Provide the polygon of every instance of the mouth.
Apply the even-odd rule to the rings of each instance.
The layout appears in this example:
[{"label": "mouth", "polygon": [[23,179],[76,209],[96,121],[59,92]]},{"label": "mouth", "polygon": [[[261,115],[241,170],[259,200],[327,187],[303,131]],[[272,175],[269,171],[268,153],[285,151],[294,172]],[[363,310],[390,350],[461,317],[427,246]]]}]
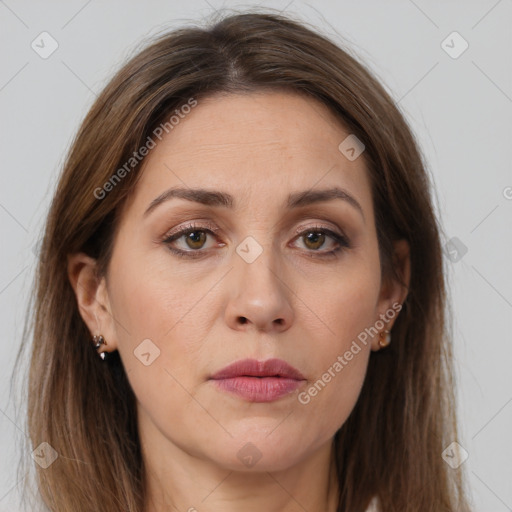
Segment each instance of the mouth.
[{"label": "mouth", "polygon": [[283,397],[298,389],[306,379],[298,370],[283,360],[277,359],[269,359],[261,362],[254,359],[245,359],[232,363],[209,378],[219,390],[235,395],[249,402],[271,402]]}]

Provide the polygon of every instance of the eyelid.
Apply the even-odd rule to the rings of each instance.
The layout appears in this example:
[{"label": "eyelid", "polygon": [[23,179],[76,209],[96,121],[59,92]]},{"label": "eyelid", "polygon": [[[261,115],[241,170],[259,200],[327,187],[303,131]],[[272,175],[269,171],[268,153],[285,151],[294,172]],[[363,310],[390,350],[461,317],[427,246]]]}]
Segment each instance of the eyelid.
[{"label": "eyelid", "polygon": [[[180,225],[169,230],[163,235],[162,239],[165,240],[171,237],[175,234],[186,232],[188,230],[202,230],[206,231],[210,230],[213,234],[217,234],[221,229],[216,225],[208,221],[202,221],[190,221],[184,225]],[[326,226],[316,223],[314,226],[302,224],[295,228],[294,232],[295,236],[299,235],[308,230],[329,230],[340,236],[348,239],[344,233],[339,228]]]},{"label": "eyelid", "polygon": [[163,235],[162,240],[164,241],[176,234],[182,234],[185,232],[195,230],[210,231],[214,234],[217,234],[220,230],[220,228],[214,224],[213,224],[208,221],[190,221],[183,225],[183,224],[169,230]]},{"label": "eyelid", "polygon": [[330,232],[339,237],[342,238],[348,242],[349,240],[348,236],[339,228],[337,227],[325,225],[321,225],[317,222],[316,224],[312,225],[307,225],[303,224],[294,229],[295,235],[299,235],[305,232],[310,231],[323,231]]}]

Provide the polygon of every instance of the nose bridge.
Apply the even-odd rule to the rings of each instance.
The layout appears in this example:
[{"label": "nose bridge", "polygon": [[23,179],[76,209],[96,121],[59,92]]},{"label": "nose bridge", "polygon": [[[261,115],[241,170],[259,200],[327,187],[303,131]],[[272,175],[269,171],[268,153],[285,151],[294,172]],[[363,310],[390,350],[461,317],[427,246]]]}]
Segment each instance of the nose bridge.
[{"label": "nose bridge", "polygon": [[280,282],[277,276],[278,259],[273,252],[272,244],[268,243],[264,246],[255,241],[249,239],[239,245],[237,249],[237,261],[235,265],[238,267],[238,271],[242,274],[246,285],[246,289],[255,293],[259,291],[274,292],[280,293]]},{"label": "nose bridge", "polygon": [[273,252],[273,244],[270,236],[266,237],[264,245],[259,243],[254,237],[249,236],[239,244],[234,255],[234,270],[232,277],[236,282],[227,312],[229,322],[233,327],[248,323],[253,324],[260,329],[268,330],[276,326],[287,328],[291,322],[293,316],[287,288],[282,279],[281,267],[278,255]]},{"label": "nose bridge", "polygon": [[274,300],[283,293],[282,289],[282,284],[277,276],[278,272],[277,268],[279,264],[277,255],[273,251],[273,246],[272,241],[268,235],[264,241],[264,245],[259,243],[254,237],[250,236],[237,246],[235,267],[241,278],[241,282],[242,286],[239,290],[255,300],[266,298]]}]

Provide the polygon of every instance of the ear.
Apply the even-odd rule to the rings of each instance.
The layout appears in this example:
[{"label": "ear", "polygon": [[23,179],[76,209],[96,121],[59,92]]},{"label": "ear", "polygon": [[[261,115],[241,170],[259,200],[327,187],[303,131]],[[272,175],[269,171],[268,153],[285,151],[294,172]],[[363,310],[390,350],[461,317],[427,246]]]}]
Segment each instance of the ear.
[{"label": "ear", "polygon": [[[376,321],[380,320],[386,326],[381,330],[391,331],[394,324],[402,307],[401,306],[407,297],[410,280],[410,248],[407,240],[398,240],[393,243],[393,259],[392,264],[395,271],[396,275],[392,274],[383,278],[378,303]],[[375,336],[372,342],[372,350],[379,350],[379,336]]]},{"label": "ear", "polygon": [[111,311],[106,283],[106,278],[98,278],[97,265],[96,260],[83,253],[75,253],[68,256],[67,268],[68,276],[72,287],[75,293],[80,314],[91,333],[91,339],[93,335],[101,335],[105,338],[106,344],[105,348],[101,347],[100,351],[112,351],[117,349],[117,341],[114,327],[114,322]]}]

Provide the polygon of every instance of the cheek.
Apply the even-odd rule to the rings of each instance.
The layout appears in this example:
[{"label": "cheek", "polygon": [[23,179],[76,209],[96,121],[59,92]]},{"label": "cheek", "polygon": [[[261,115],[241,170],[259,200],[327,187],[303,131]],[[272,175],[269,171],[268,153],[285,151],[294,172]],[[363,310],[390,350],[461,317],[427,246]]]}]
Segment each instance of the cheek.
[{"label": "cheek", "polygon": [[377,306],[380,287],[380,268],[374,260],[365,260],[361,258],[345,272],[340,272],[337,279],[332,278],[319,281],[318,293],[308,293],[309,303],[322,321],[316,325],[324,335],[316,335],[311,327],[306,337],[310,343],[314,341],[314,350],[305,345],[301,348],[308,354],[310,367],[314,369],[314,379],[298,397],[298,401],[307,413],[324,419],[322,428],[328,438],[343,424],[350,414],[359,396],[366,374],[372,337],[368,333],[377,319]]},{"label": "cheek", "polygon": [[[123,281],[116,289],[112,307],[120,321],[116,326],[119,353],[129,382],[138,402],[138,412],[145,420],[143,425],[155,425],[170,438],[176,436],[176,442],[188,435],[187,430],[176,423],[176,417],[191,417],[195,419],[187,428],[192,429],[195,425],[204,423],[203,429],[208,432],[208,418],[202,418],[201,411],[194,399],[195,389],[197,383],[202,342],[208,332],[206,319],[198,320],[203,309],[194,305],[203,303],[200,296],[178,279],[164,278],[161,273],[155,273],[146,268],[143,272],[131,273],[132,279]],[[120,328],[119,323],[127,328]]]},{"label": "cheek", "polygon": [[[186,341],[187,337],[175,334],[186,327],[193,330],[200,327],[205,323],[203,301],[218,278],[212,275],[198,281],[197,275],[192,273],[186,265],[178,265],[162,248],[144,249],[126,244],[125,254],[130,254],[125,258],[121,249],[114,253],[112,260],[111,283],[112,306],[113,312],[126,329],[116,328],[122,345],[129,338],[134,344],[150,337],[158,346],[168,344],[169,339]],[[194,339],[192,333],[188,332],[188,339]],[[124,244],[120,240],[119,247]]]},{"label": "cheek", "polygon": [[110,300],[119,352],[129,380],[137,397],[142,404],[165,405],[167,410],[183,398],[180,385],[190,390],[194,383],[195,364],[202,349],[202,342],[208,334],[213,310],[213,294],[204,294],[215,282],[194,286],[189,277],[169,270],[169,260],[158,258],[150,261],[137,253],[137,247],[124,252],[130,254],[129,258],[121,257],[122,251],[113,254],[110,276]]},{"label": "cheek", "polygon": [[[369,350],[365,346],[361,348],[355,348],[347,351],[343,350],[340,354],[333,354],[332,358],[326,363],[317,379],[310,383],[297,397],[297,417],[304,416],[314,418],[322,418],[316,434],[318,444],[328,440],[339,430],[349,417],[357,402],[365,378],[369,354]],[[350,353],[350,360],[346,357]]]},{"label": "cheek", "polygon": [[307,297],[308,303],[322,321],[328,336],[319,337],[323,348],[319,355],[332,357],[333,353],[343,351],[360,333],[373,324],[377,319],[377,309],[380,291],[380,268],[378,258],[371,251],[365,255],[356,255],[342,262],[336,271],[317,277],[315,286],[305,282],[297,293],[302,297]]}]

